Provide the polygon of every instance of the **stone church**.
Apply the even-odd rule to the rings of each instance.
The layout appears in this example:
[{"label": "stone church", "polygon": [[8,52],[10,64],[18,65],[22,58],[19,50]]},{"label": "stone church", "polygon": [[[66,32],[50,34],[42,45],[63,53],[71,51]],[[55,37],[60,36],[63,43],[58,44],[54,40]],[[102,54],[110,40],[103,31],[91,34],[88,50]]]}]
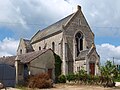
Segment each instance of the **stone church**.
[{"label": "stone church", "polygon": [[65,74],[66,74],[79,71],[82,68],[84,68],[88,74],[92,74],[95,75],[99,73],[98,66],[99,66],[100,58],[96,50],[96,48],[94,42],[94,34],[91,29],[86,20],[81,10],[81,6],[77,6],[77,11],[71,14],[55,23],[42,30],[39,30],[30,40],[22,39],[21,38],[19,46],[17,50],[17,55],[23,54],[27,53],[51,48],[57,55],[59,55],[62,61],[62,67],[61,65],[62,73]]}]

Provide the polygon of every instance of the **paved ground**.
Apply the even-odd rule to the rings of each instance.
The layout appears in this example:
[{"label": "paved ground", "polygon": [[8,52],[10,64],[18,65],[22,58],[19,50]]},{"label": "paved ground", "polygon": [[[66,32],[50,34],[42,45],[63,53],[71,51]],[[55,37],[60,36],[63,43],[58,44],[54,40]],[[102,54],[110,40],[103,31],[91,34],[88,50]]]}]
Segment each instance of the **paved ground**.
[{"label": "paved ground", "polygon": [[120,86],[120,82],[116,82],[116,86]]},{"label": "paved ground", "polygon": [[[62,85],[64,84],[61,85],[59,84],[54,87],[56,88],[48,89],[46,90],[120,90],[120,87],[112,88],[106,88],[98,86],[94,86],[82,85],[64,85],[66,84]],[[44,89],[43,88],[43,90],[44,90]]]},{"label": "paved ground", "polygon": [[[39,89],[42,90],[120,90],[120,83],[116,83],[118,86],[119,84],[119,86],[112,88],[106,88],[98,86],[94,86],[82,85],[74,85],[62,84],[58,84],[54,85],[54,88],[48,89]],[[6,90],[17,90],[21,90],[21,89],[11,88],[7,88]],[[25,88],[27,89],[22,89],[22,90],[40,90],[38,89],[29,89]],[[5,89],[1,89],[4,90]]]},{"label": "paved ground", "polygon": [[13,88],[9,87],[5,89],[0,89],[1,90],[20,90],[22,89]]}]

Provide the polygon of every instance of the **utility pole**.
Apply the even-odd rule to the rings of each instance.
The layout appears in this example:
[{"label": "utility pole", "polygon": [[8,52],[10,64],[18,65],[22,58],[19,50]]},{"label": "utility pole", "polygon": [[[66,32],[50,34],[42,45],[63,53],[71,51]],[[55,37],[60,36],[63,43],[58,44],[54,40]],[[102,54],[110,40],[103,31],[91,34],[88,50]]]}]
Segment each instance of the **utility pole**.
[{"label": "utility pole", "polygon": [[113,66],[114,64],[114,56],[113,58]]}]

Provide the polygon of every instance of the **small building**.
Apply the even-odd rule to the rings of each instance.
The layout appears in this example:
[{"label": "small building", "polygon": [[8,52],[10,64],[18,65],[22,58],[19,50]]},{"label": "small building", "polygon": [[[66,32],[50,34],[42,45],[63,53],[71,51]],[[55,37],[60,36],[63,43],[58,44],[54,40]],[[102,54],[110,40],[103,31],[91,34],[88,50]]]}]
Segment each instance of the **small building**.
[{"label": "small building", "polygon": [[54,64],[55,66],[55,59],[53,51],[50,49],[46,49],[48,50],[42,50],[28,53],[20,55],[17,56],[15,60],[16,74],[16,83],[18,83],[22,81],[23,81],[28,78],[28,75],[34,75],[42,73],[49,73],[47,74],[51,77],[50,78],[54,80],[55,78],[55,74],[54,72],[55,68]]}]

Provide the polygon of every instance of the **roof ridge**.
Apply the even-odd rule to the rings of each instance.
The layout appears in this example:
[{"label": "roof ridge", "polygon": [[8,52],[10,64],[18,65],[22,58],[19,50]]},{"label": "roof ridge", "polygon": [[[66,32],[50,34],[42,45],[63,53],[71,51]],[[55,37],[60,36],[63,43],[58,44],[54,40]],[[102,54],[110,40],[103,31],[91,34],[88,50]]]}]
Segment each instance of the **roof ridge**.
[{"label": "roof ridge", "polygon": [[71,14],[59,20],[52,24],[41,30],[39,31],[42,31],[56,24],[69,17],[73,15],[74,13]]},{"label": "roof ridge", "polygon": [[[36,52],[39,53],[40,51],[43,52],[37,55],[33,58],[31,58],[33,59],[28,62],[30,62],[37,57],[43,54],[49,50],[52,50],[50,49],[42,49],[44,50],[35,51],[23,54],[17,56],[20,57],[25,56],[36,53]],[[27,58],[29,58],[28,56]]]},{"label": "roof ridge", "polygon": [[[41,38],[46,37],[47,34],[47,36],[59,31],[62,29],[62,25],[64,25],[74,13],[73,13],[61,19],[56,22],[46,27],[46,28],[43,29],[38,31],[31,39],[31,43],[33,43],[34,41],[38,41],[36,39],[37,36],[39,37],[40,40]],[[41,33],[41,34],[40,33]],[[40,35],[39,34],[40,34]],[[39,36],[38,35],[39,35]],[[38,39],[38,38],[37,39]]]},{"label": "roof ridge", "polygon": [[23,38],[23,40],[27,41],[31,41],[28,39]]}]

